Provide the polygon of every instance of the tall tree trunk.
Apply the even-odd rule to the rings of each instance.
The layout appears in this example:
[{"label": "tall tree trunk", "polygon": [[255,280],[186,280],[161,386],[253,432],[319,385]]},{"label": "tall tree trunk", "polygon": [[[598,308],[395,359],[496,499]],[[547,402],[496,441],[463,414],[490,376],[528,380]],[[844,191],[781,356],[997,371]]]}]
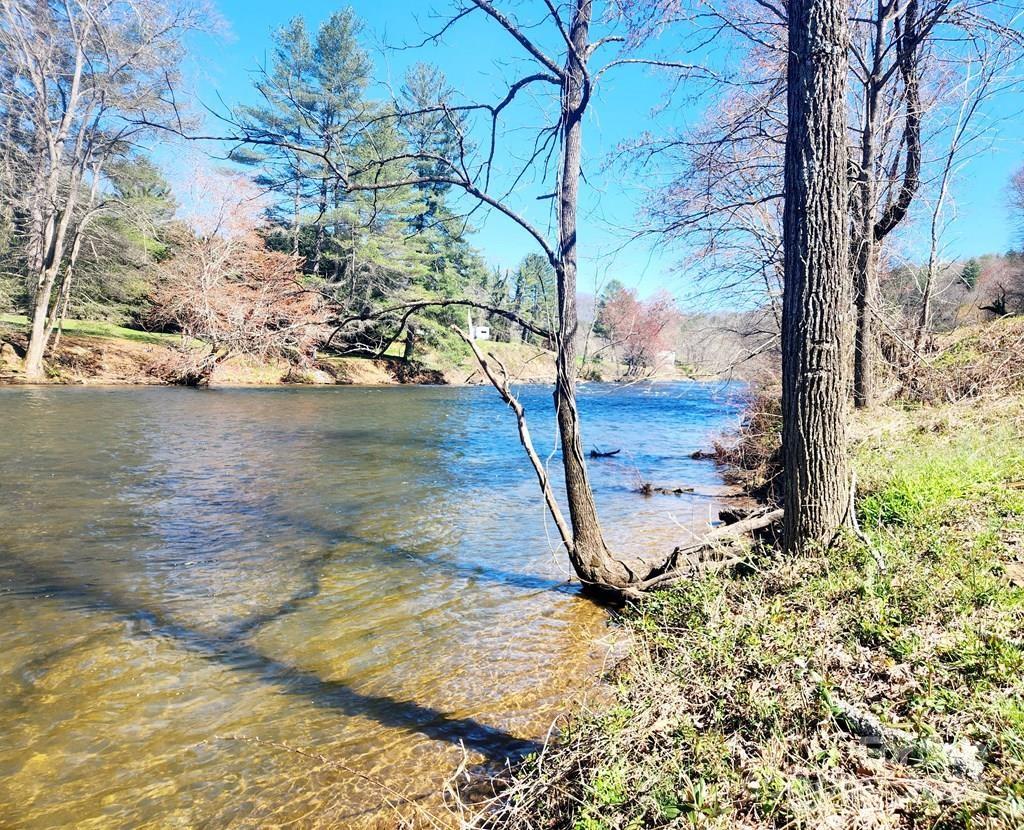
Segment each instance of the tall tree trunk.
[{"label": "tall tree trunk", "polygon": [[577,263],[577,211],[582,139],[582,119],[589,97],[588,81],[583,63],[588,51],[588,35],[592,9],[592,0],[575,0],[570,30],[571,47],[568,51],[562,93],[562,156],[557,192],[559,212],[559,235],[557,279],[559,316],[557,337],[555,403],[560,437],[567,498],[573,533],[573,549],[568,552],[578,576],[587,583],[613,587],[625,587],[637,579],[627,566],[613,557],[604,541],[584,456],[579,417],[575,394],[576,376],[576,334],[578,327],[576,300]]},{"label": "tall tree trunk", "polygon": [[877,336],[873,320],[874,310],[877,306],[879,293],[877,268],[878,252],[873,237],[873,211],[869,211],[867,235],[863,237],[857,247],[854,271],[854,283],[856,318],[855,328],[856,334],[854,353],[854,403],[857,408],[869,408],[875,405],[878,345]]},{"label": "tall tree trunk", "polygon": [[[75,208],[74,199],[69,195],[64,211],[55,213],[47,223],[47,232],[42,248],[45,252],[38,278],[33,303],[33,309],[29,339],[24,365],[25,379],[30,382],[40,382],[46,379],[44,357],[49,336],[48,322],[51,309],[51,299],[63,258],[70,215]],[[78,180],[73,178],[72,187],[78,187]]]},{"label": "tall tree trunk", "polygon": [[313,274],[319,276],[321,272],[322,258],[323,248],[325,236],[325,227],[324,218],[326,214],[328,199],[328,180],[325,176],[322,180],[319,202],[319,214],[316,221],[315,230],[315,234],[314,253],[312,267]]},{"label": "tall tree trunk", "polygon": [[877,295],[876,250],[875,228],[877,205],[879,98],[884,86],[885,33],[890,7],[882,0],[875,3],[874,34],[870,55],[870,67],[863,81],[864,106],[860,145],[859,172],[855,188],[854,241],[852,257],[855,311],[854,384],[854,402],[856,407],[870,407],[874,402],[874,330],[872,317]]},{"label": "tall tree trunk", "polygon": [[[876,219],[876,180],[877,176],[876,143],[878,91],[873,75],[868,81],[865,93],[865,108],[861,138],[860,171],[857,183],[856,239],[853,255],[854,276],[853,282],[856,316],[854,358],[854,404],[859,408],[867,408],[874,404],[875,336],[873,321],[873,311],[876,305],[877,289],[875,225]],[[876,55],[881,47],[876,45]]]},{"label": "tall tree trunk", "polygon": [[45,269],[41,284],[37,286],[34,302],[28,346],[24,362],[25,379],[30,382],[45,381],[44,356],[47,340],[47,323],[56,272],[56,267]]},{"label": "tall tree trunk", "polygon": [[406,363],[410,363],[414,359],[418,336],[418,327],[411,320],[406,327],[406,336],[403,353],[403,359]]},{"label": "tall tree trunk", "polygon": [[335,213],[335,220],[333,224],[332,237],[334,261],[330,283],[336,285],[341,281],[343,270],[343,249],[341,241],[343,227],[340,220],[343,188],[336,182],[333,188],[333,205]]},{"label": "tall tree trunk", "polygon": [[292,255],[298,257],[300,250],[301,224],[301,180],[296,173],[295,188],[293,198],[293,215],[292,238]]},{"label": "tall tree trunk", "polygon": [[789,0],[788,127],[785,160],[783,351],[783,434],[786,548],[796,553],[832,539],[847,517],[850,479],[846,437],[848,341],[850,304],[846,123],[846,89],[848,65],[848,37],[847,9],[844,0]]},{"label": "tall tree trunk", "polygon": [[876,207],[878,174],[876,168],[875,132],[878,126],[877,104],[883,85],[880,59],[884,52],[883,34],[886,17],[893,7],[879,2],[876,14],[875,64],[866,92],[868,105],[863,143],[866,159],[871,166],[862,168],[861,174],[869,183],[861,209],[863,222],[858,223],[859,246],[855,260],[856,336],[854,359],[854,403],[859,408],[869,408],[875,404],[879,358],[878,336],[874,324],[879,305],[878,257],[881,243],[905,218],[918,189],[922,156],[921,140],[920,57],[923,36],[919,27],[918,0],[907,0],[896,45],[897,62],[904,86],[905,121],[902,140],[905,152],[903,179],[894,198],[879,212]]}]

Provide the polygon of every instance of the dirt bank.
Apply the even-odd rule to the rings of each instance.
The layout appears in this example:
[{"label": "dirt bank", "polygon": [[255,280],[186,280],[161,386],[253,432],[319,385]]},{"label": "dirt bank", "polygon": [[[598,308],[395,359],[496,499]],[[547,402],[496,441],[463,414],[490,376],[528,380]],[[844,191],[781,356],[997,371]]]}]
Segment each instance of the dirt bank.
[{"label": "dirt bank", "polygon": [[[61,338],[57,352],[47,360],[51,382],[84,385],[134,385],[165,384],[166,371],[161,371],[175,360],[179,346],[178,338],[172,335],[143,332],[100,323],[75,320]],[[215,369],[211,383],[215,386],[254,386],[287,384],[324,385],[344,384],[349,385],[428,384],[469,385],[484,383],[484,379],[468,358],[463,362],[448,361],[428,352],[422,359],[411,363],[396,357],[368,358],[329,356],[321,358],[313,367],[296,368],[281,360],[260,360],[244,357],[230,358]],[[491,343],[490,348],[501,358],[518,382],[554,382],[554,366],[552,353],[520,344]],[[22,381],[20,358],[26,347],[25,327],[19,322],[0,322],[0,383],[18,383]]]}]

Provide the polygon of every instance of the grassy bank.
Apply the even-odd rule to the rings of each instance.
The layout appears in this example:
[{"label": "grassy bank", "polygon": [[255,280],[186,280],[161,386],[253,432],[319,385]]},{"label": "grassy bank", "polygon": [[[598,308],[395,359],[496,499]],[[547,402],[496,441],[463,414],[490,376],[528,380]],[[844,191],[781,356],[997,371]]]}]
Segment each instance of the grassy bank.
[{"label": "grassy bank", "polygon": [[763,828],[778,827],[1018,828],[1024,826],[1024,447],[1021,442],[1024,397],[1002,396],[939,406],[889,409],[857,424],[858,511],[864,539],[851,535],[831,551],[791,560],[768,548],[750,550],[749,563],[736,571],[705,576],[679,589],[665,592],[626,612],[620,621],[636,645],[612,682],[614,703],[574,714],[561,742],[519,771],[490,827],[592,830],[651,827]]},{"label": "grassy bank", "polygon": [[[137,343],[171,346],[176,345],[180,339],[177,335],[142,331],[128,328],[104,321],[80,320],[66,320],[62,327],[65,334],[122,340]],[[29,320],[24,315],[0,314],[0,325],[11,331],[20,332],[27,331]]]},{"label": "grassy bank", "polygon": [[[483,381],[469,350],[445,352],[428,351],[412,365],[400,359],[401,344],[397,344],[383,358],[323,357],[313,369],[296,370],[282,360],[261,360],[243,357],[232,358],[216,368],[212,381],[214,385],[273,385],[285,383],[379,385],[397,383],[479,383]],[[163,382],[161,369],[173,361],[181,340],[177,335],[140,331],[100,321],[68,320],[64,324],[60,350],[48,359],[51,380],[60,383],[105,384],[153,384]],[[523,382],[554,380],[554,366],[551,354],[531,346],[520,344],[490,343],[489,348],[505,363],[513,377]],[[19,315],[0,315],[0,340],[10,341],[24,351],[28,319]],[[18,382],[20,366],[0,363],[0,381]]]}]

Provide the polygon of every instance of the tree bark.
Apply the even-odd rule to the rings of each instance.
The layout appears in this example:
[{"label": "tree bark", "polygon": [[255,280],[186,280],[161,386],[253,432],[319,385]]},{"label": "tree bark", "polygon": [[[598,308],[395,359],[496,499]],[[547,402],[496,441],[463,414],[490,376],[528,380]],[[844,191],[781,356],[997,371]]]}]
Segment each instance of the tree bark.
[{"label": "tree bark", "polygon": [[[52,294],[63,259],[70,216],[75,208],[75,200],[72,193],[68,197],[62,212],[56,212],[47,226],[47,233],[43,243],[44,256],[33,301],[33,311],[24,367],[25,379],[30,382],[40,382],[46,379],[44,357],[49,336],[48,322],[51,309]],[[73,176],[71,186],[77,188],[79,181]]]},{"label": "tree bark", "polygon": [[318,206],[319,214],[315,224],[315,236],[312,269],[313,275],[320,276],[321,272],[323,247],[325,236],[325,227],[324,218],[326,214],[328,202],[328,179],[324,176],[321,186]]},{"label": "tree bark", "polygon": [[[879,293],[877,270],[877,250],[868,225],[868,233],[857,247],[854,282],[856,317],[856,336],[854,352],[854,403],[857,408],[870,408],[876,403],[877,345],[877,336],[873,322],[873,315]],[[873,225],[872,210],[867,220]]]},{"label": "tree bark", "polygon": [[878,124],[878,101],[881,88],[881,56],[883,49],[883,11],[879,2],[876,14],[876,33],[872,71],[865,82],[864,107],[860,147],[860,169],[856,187],[855,240],[853,255],[853,286],[856,315],[854,357],[854,402],[857,407],[870,407],[874,401],[874,330],[872,317],[877,291],[875,230],[877,190],[877,166],[876,135]]},{"label": "tree bark", "polygon": [[797,552],[831,541],[847,518],[850,478],[846,439],[848,342],[850,303],[846,122],[846,93],[849,39],[846,4],[840,0],[792,0],[789,7],[788,126],[785,160],[783,351],[783,436],[785,503],[784,539],[788,551]]},{"label": "tree bark", "polygon": [[907,0],[896,44],[897,62],[904,86],[905,121],[902,139],[905,155],[903,177],[896,195],[879,216],[876,204],[878,196],[877,146],[878,102],[884,86],[883,57],[886,51],[884,34],[886,20],[893,6],[881,3],[877,5],[873,69],[866,81],[865,98],[866,106],[861,158],[859,214],[856,221],[858,241],[854,262],[854,280],[856,315],[856,337],[854,355],[854,404],[859,408],[870,408],[876,401],[879,347],[873,319],[879,305],[878,257],[880,244],[904,219],[919,187],[922,156],[921,140],[920,59],[923,35],[919,21],[918,0]]},{"label": "tree bark", "polygon": [[44,274],[42,284],[37,287],[29,336],[29,340],[24,363],[25,379],[29,382],[39,382],[46,379],[43,359],[47,340],[47,322],[56,269],[48,269],[49,273]]},{"label": "tree bark", "polygon": [[582,140],[582,119],[591,93],[585,65],[592,8],[592,0],[575,0],[569,32],[570,42],[565,64],[562,91],[562,154],[557,192],[559,215],[558,265],[556,269],[559,319],[557,336],[555,402],[561,445],[567,499],[573,532],[573,549],[568,552],[574,568],[585,584],[622,588],[636,581],[636,575],[623,563],[612,556],[603,537],[585,460],[575,393],[576,377],[576,335],[578,324],[576,301],[577,262],[577,212]]},{"label": "tree bark", "polygon": [[403,360],[408,363],[412,361],[415,355],[417,343],[418,328],[411,320],[406,327],[406,338],[403,353]]},{"label": "tree bark", "polygon": [[298,257],[300,252],[301,222],[301,181],[297,172],[296,174],[295,186],[293,198],[292,250],[292,255]]}]

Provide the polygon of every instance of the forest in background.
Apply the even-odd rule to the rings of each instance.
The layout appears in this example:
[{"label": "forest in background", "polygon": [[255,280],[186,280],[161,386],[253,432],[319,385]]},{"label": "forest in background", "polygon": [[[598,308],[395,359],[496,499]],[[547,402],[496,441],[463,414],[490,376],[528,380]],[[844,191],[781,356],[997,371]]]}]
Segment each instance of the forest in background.
[{"label": "forest in background", "polygon": [[[5,8],[3,74],[11,83],[3,100],[0,175],[0,311],[27,316],[42,356],[55,356],[63,319],[93,320],[185,336],[179,359],[153,368],[171,381],[205,382],[217,364],[234,355],[273,356],[299,368],[312,366],[320,354],[385,355],[450,364],[470,354],[451,326],[466,324],[466,306],[430,304],[455,298],[477,303],[475,323],[489,326],[491,339],[551,350],[557,305],[553,268],[542,254],[527,254],[514,269],[491,268],[472,242],[477,208],[444,168],[444,159],[480,157],[482,136],[470,123],[481,106],[465,104],[439,68],[416,62],[391,98],[381,98],[361,23],[350,9],[341,9],[315,28],[298,16],[271,33],[272,49],[252,81],[259,103],[224,114],[230,125],[212,161],[181,136],[201,133],[198,120],[184,108],[181,69],[189,36],[217,28],[211,12],[198,4],[114,3],[87,15],[88,5],[30,7],[10,2]],[[698,126],[678,134],[640,137],[615,160],[634,173],[650,158],[666,159],[671,182],[651,192],[649,206],[637,219],[637,234],[657,236],[680,249],[680,275],[699,287],[684,307],[666,291],[643,299],[612,276],[594,299],[580,294],[579,366],[584,377],[611,379],[671,374],[763,376],[778,358],[781,285],[779,163],[757,161],[782,140],[771,112],[782,104],[764,46],[753,46],[742,85],[726,89]],[[903,340],[922,348],[925,335],[984,317],[1021,311],[1024,272],[1013,250],[959,262],[941,256],[956,175],[994,128],[985,103],[1008,76],[1007,46],[989,30],[984,49],[954,65],[949,56],[922,51],[919,86],[931,119],[915,139],[891,48],[878,54],[877,87],[864,87],[892,112],[876,114],[887,127],[868,150],[879,158],[876,190],[919,231],[931,225],[931,254],[908,254],[898,237],[881,236],[869,288],[881,324],[873,336],[891,359]],[[153,159],[152,148],[169,141],[195,154],[194,175],[175,192]],[[409,180],[405,186],[359,190],[360,180]],[[625,21],[638,31],[648,23],[646,8]],[[749,9],[745,28],[768,25]],[[28,373],[40,378],[41,355]]]}]

